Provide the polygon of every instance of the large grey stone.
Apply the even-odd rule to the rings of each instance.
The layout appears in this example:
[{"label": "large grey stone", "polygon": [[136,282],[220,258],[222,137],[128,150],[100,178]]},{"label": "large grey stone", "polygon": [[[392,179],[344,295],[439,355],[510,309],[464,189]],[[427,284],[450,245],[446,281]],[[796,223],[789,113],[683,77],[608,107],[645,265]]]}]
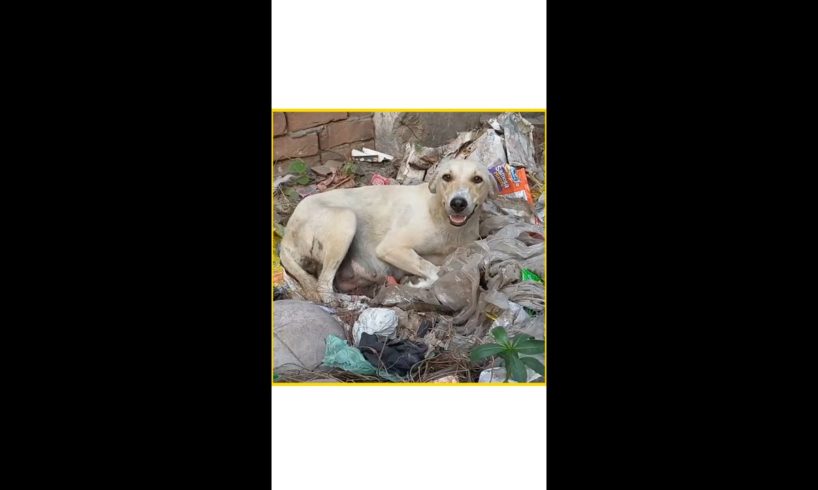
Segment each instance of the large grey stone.
[{"label": "large grey stone", "polygon": [[290,300],[276,300],[274,304],[274,369],[281,371],[292,369],[314,369],[319,366],[323,359],[325,352],[325,338],[331,334],[345,339],[344,328],[334,317],[317,305],[306,301]]}]

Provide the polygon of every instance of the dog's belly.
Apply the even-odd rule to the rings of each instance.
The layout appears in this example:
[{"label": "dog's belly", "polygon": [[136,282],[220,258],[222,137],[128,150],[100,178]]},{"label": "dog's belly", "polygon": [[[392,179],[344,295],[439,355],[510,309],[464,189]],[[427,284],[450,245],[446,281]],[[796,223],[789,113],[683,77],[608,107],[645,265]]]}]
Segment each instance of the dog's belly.
[{"label": "dog's belly", "polygon": [[341,265],[336,275],[335,286],[337,291],[348,294],[361,294],[369,296],[374,295],[374,289],[386,283],[387,276],[392,276],[398,281],[407,273],[382,261],[375,256],[374,252],[370,254],[365,253],[357,247],[353,245]]},{"label": "dog's belly", "polygon": [[[335,288],[340,292],[348,294],[362,294],[367,296],[371,296],[372,291],[375,287],[385,284],[387,276],[394,276],[393,268],[377,259],[371,260],[347,256],[335,276]],[[403,274],[399,272],[397,273],[402,276]]]}]

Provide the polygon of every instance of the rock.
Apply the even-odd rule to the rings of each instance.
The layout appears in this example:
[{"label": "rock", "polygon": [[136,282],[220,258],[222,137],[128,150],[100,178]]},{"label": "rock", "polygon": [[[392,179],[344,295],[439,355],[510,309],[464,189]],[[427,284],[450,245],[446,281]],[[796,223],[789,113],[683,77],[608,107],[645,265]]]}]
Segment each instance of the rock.
[{"label": "rock", "polygon": [[346,338],[343,326],[330,314],[325,311],[322,307],[306,301],[290,300],[276,300],[274,304],[274,369],[282,371],[289,369],[314,369],[320,365],[324,357],[325,351],[325,340],[328,335],[333,334],[342,338]]}]

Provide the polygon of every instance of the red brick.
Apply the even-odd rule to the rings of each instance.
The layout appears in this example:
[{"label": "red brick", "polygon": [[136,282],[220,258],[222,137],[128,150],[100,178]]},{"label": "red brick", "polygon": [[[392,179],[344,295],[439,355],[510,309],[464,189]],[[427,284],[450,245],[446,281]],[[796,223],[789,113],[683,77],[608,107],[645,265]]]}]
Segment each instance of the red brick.
[{"label": "red brick", "polygon": [[298,138],[294,138],[290,136],[281,136],[274,138],[274,143],[273,147],[274,153],[274,159],[278,160],[315,155],[319,154],[318,139],[317,133],[311,133]]},{"label": "red brick", "polygon": [[320,145],[322,149],[329,149],[345,143],[350,143],[359,141],[370,140],[374,138],[374,121],[370,118],[353,121],[341,121],[328,124],[320,134]]},{"label": "red brick", "polygon": [[287,123],[286,118],[284,113],[280,112],[276,112],[272,115],[274,116],[273,121],[274,136],[277,136],[286,133],[287,129]]},{"label": "red brick", "polygon": [[287,119],[289,127],[289,131],[295,131],[321,125],[333,121],[342,120],[347,117],[347,112],[328,112],[324,113],[314,112],[305,112],[301,113],[297,112],[287,112]]}]

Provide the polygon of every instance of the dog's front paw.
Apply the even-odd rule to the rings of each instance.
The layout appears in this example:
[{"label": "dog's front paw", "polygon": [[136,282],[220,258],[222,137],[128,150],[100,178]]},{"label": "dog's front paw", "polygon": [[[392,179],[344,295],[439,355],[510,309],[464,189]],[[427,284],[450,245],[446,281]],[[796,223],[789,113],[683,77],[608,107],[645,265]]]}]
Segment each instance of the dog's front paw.
[{"label": "dog's front paw", "polygon": [[331,292],[320,292],[319,294],[321,303],[322,303],[328,306],[335,307],[339,306],[339,302],[336,297],[335,293],[330,291]]},{"label": "dog's front paw", "polygon": [[433,283],[437,281],[437,277],[425,279],[422,279],[418,277],[408,282],[407,284],[412,287],[419,288],[428,288],[432,286]]}]

